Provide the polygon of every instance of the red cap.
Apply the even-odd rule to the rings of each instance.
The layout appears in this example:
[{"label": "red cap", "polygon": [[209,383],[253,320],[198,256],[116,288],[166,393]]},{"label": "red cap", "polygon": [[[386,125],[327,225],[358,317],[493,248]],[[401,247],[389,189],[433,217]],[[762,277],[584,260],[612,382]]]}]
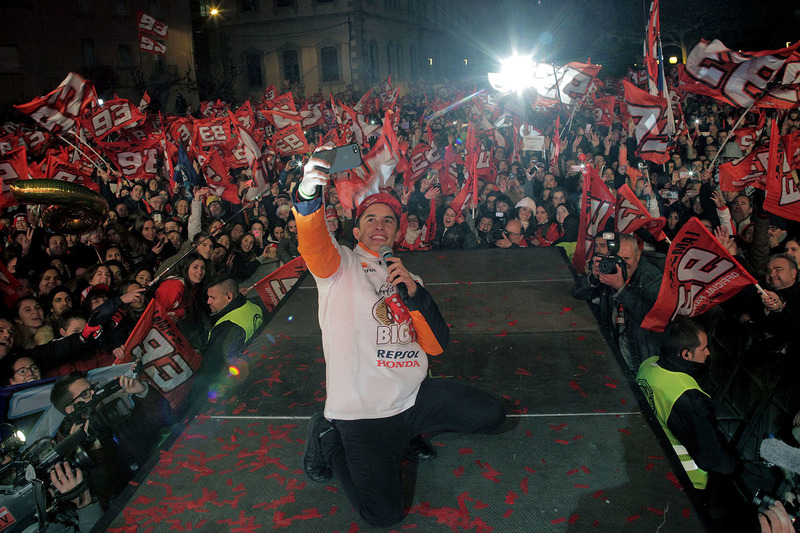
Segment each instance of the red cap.
[{"label": "red cap", "polygon": [[385,204],[392,210],[398,223],[398,225],[401,218],[401,207],[399,201],[392,195],[385,193],[376,193],[365,198],[357,208],[356,219],[357,221],[366,209],[375,204]]},{"label": "red cap", "polygon": [[326,219],[338,219],[338,215],[336,209],[332,208],[328,208],[327,210],[326,208],[325,215]]}]

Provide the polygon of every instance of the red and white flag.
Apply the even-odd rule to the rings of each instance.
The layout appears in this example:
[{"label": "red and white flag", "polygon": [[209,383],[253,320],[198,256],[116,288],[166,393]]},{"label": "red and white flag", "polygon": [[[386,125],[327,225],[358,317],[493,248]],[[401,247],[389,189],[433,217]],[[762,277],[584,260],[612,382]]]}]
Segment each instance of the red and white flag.
[{"label": "red and white flag", "polygon": [[97,104],[97,96],[90,82],[86,80],[76,73],[70,72],[57,88],[47,95],[38,97],[28,103],[14,106],[20,111],[28,115],[37,123],[50,132],[57,133],[70,130],[75,126],[78,119],[90,107]]},{"label": "red and white flag", "polygon": [[107,143],[101,141],[98,145],[103,151],[111,154],[111,158],[127,180],[140,179],[152,179],[158,177],[157,167],[158,153],[161,148],[160,138],[156,137],[139,143],[123,142]]},{"label": "red and white flag", "polygon": [[222,158],[217,150],[213,149],[199,154],[197,159],[200,164],[201,170],[212,193],[224,200],[233,204],[241,204],[241,200],[238,194],[238,188],[236,184],[231,182],[229,170],[224,163]]},{"label": "red and white flag", "polygon": [[660,20],[659,15],[659,4],[658,0],[652,0],[644,45],[644,63],[646,68],[648,92],[653,95],[658,95],[659,63]]},{"label": "red and white flag", "polygon": [[181,333],[168,317],[167,313],[156,300],[151,300],[124,345],[124,358],[116,363],[123,364],[141,358],[143,365],[143,378],[167,399],[174,411],[180,411],[186,401],[197,371],[200,367],[202,358]]},{"label": "red and white flag", "polygon": [[144,33],[163,39],[168,39],[168,26],[154,17],[148,14],[142,12],[138,12],[138,30],[140,33]]},{"label": "red and white flag", "polygon": [[290,125],[279,130],[273,134],[272,140],[275,151],[281,156],[298,155],[308,153],[310,150],[302,127],[299,123],[295,122]]},{"label": "red and white flag", "polygon": [[609,219],[614,213],[615,199],[608,187],[603,181],[592,166],[587,166],[583,179],[582,206],[580,216],[578,237],[573,260],[573,265],[578,273],[584,274],[587,260],[592,257],[595,237],[604,230]]},{"label": "red and white flag", "polygon": [[28,179],[29,172],[27,162],[26,149],[24,146],[15,149],[7,153],[0,156],[0,209],[18,204],[12,195],[10,188],[13,183],[20,179]]},{"label": "red and white flag", "polygon": [[564,105],[570,105],[578,103],[590,89],[593,80],[600,70],[600,66],[587,63],[572,62],[557,68],[554,74],[552,65],[543,63],[536,66],[533,73],[534,79],[533,87],[540,97],[536,104],[553,105],[560,103]]},{"label": "red and white flag", "polygon": [[268,174],[263,162],[261,146],[245,128],[239,126],[238,129],[239,138],[242,144],[245,157],[253,176],[253,182],[254,186],[251,190],[250,196],[256,195],[266,190],[269,186]]},{"label": "red and white flag", "polygon": [[755,284],[756,280],[741,266],[697,218],[693,216],[682,228],[674,238],[667,254],[663,276],[658,297],[650,312],[646,315],[642,323],[643,328],[654,331],[663,331],[667,324],[679,317],[690,317],[697,316],[732,297],[747,285]]},{"label": "red and white flag", "polygon": [[229,151],[237,142],[232,133],[232,122],[230,116],[217,117],[197,120],[193,121],[194,127],[192,146],[197,150],[206,150],[213,146],[217,146],[226,147]]},{"label": "red and white flag", "polygon": [[668,152],[669,134],[668,130],[669,118],[669,105],[666,99],[650,94],[637,88],[628,82],[623,80],[625,91],[625,100],[630,114],[635,123],[635,135],[637,142],[637,152],[641,158],[661,165],[671,158]]},{"label": "red and white flag", "polygon": [[595,125],[609,127],[612,125],[614,117],[615,117],[614,110],[616,103],[616,99],[613,95],[608,97],[596,98],[594,100],[593,112]]},{"label": "red and white flag", "polygon": [[140,51],[156,55],[165,56],[166,54],[166,45],[154,39],[150,36],[143,33],[139,33],[139,49]]},{"label": "red and white flag", "polygon": [[664,236],[662,230],[666,223],[665,217],[652,217],[650,213],[639,200],[627,184],[624,184],[618,189],[617,194],[615,212],[615,226],[617,232],[631,234],[640,228],[644,228],[659,240],[663,240]]},{"label": "red and white flag", "polygon": [[138,122],[145,119],[145,115],[135,106],[130,101],[123,99],[115,99],[104,103],[103,105],[95,110],[88,119],[82,122],[84,126],[88,131],[89,135],[97,139],[102,139],[110,133],[125,128],[132,126]]},{"label": "red and white flag", "polygon": [[271,312],[279,303],[297,282],[307,270],[307,266],[302,256],[300,256],[287,263],[254,285],[254,287],[265,306],[267,312]]},{"label": "red and white flag", "polygon": [[0,300],[9,308],[13,306],[18,300],[20,296],[16,289],[22,287],[20,283],[13,275],[2,261],[0,261]]},{"label": "red and white flag", "polygon": [[[686,92],[706,95],[734,106],[748,108],[757,100],[756,107],[767,107],[785,109],[797,107],[800,101],[800,56],[797,52],[800,41],[787,48],[775,50],[750,52],[739,52],[729,49],[719,40],[708,41],[702,40],[689,54],[685,67],[679,69],[680,86]],[[764,93],[771,81],[778,79],[777,87],[769,89]]]}]

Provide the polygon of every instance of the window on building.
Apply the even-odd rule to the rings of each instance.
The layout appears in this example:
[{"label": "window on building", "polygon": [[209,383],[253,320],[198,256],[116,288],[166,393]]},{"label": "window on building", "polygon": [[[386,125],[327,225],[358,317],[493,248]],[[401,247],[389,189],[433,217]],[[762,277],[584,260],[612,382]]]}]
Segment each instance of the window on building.
[{"label": "window on building", "polygon": [[275,0],[275,7],[279,8],[284,7],[290,7],[295,5],[295,0]]},{"label": "window on building", "polygon": [[81,39],[81,46],[83,62],[84,67],[88,69],[92,69],[95,65],[94,44],[92,39]]},{"label": "window on building", "polygon": [[320,51],[321,71],[323,83],[328,82],[336,82],[340,80],[338,51],[336,47],[332,46],[325,46]]},{"label": "window on building", "polygon": [[388,43],[386,49],[388,74],[391,75],[394,71],[394,46],[392,43]]},{"label": "window on building", "polygon": [[283,76],[285,80],[289,80],[290,83],[300,83],[300,72],[299,55],[298,50],[290,49],[284,51],[282,54],[283,68]]},{"label": "window on building", "polygon": [[128,9],[127,5],[126,0],[115,0],[115,12],[116,16],[120,17],[124,17],[128,16]]},{"label": "window on building", "polygon": [[249,87],[254,88],[259,88],[264,86],[263,74],[261,62],[261,55],[256,53],[246,55],[245,60],[246,73]]},{"label": "window on building", "polygon": [[131,46],[128,44],[118,44],[119,60],[119,64],[120,68],[131,68],[134,66]]},{"label": "window on building", "polygon": [[254,12],[259,10],[258,0],[239,0],[240,4],[240,11],[245,12]]},{"label": "window on building", "polygon": [[154,71],[159,74],[163,74],[166,69],[166,65],[165,58],[160,55],[153,55],[154,61]]},{"label": "window on building", "polygon": [[160,2],[159,0],[150,0],[149,5],[149,9],[148,14],[158,19],[162,16]]},{"label": "window on building", "polygon": [[370,80],[374,80],[377,78],[378,66],[378,51],[376,42],[373,40],[369,42],[368,65],[368,75]]},{"label": "window on building", "polygon": [[415,46],[411,46],[409,50],[409,54],[411,69],[411,76],[412,80],[416,80],[418,76],[417,61]]},{"label": "window on building", "polygon": [[395,48],[395,54],[396,58],[395,63],[396,67],[395,67],[397,75],[401,77],[404,76],[403,59],[403,48],[401,44],[397,44]]}]

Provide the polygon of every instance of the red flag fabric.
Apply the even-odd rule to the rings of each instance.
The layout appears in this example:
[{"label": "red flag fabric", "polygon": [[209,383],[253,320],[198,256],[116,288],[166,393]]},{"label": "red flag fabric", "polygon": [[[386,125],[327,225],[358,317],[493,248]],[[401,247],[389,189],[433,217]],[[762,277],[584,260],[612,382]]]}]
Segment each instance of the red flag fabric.
[{"label": "red flag fabric", "polygon": [[97,98],[91,83],[75,73],[70,72],[57,88],[46,96],[41,96],[28,103],[14,106],[20,111],[28,115],[41,126],[54,134],[63,131],[71,130],[75,126],[77,118],[83,115],[84,111],[97,102]]},{"label": "red flag fabric", "polygon": [[174,411],[180,411],[186,401],[197,371],[200,367],[202,359],[199,353],[194,349],[168,317],[167,313],[156,300],[151,300],[123,347],[124,353],[123,359],[118,361],[119,364],[130,362],[135,359],[142,359],[143,367],[143,379],[147,381],[166,398]]},{"label": "red flag fabric", "polygon": [[555,74],[550,63],[541,63],[536,65],[532,74],[534,79],[533,87],[538,93],[537,105],[557,105],[560,101],[564,106],[578,103],[589,90],[594,78],[600,70],[600,66],[587,63],[572,62],[557,68]]},{"label": "red flag fabric", "polygon": [[140,51],[156,55],[165,56],[166,54],[166,46],[160,42],[143,33],[139,33],[139,49]]},{"label": "red flag fabric", "polygon": [[[739,52],[729,49],[719,40],[707,41],[702,39],[688,56],[685,68],[679,69],[679,78],[682,89],[687,92],[706,95],[734,106],[748,108],[757,100],[756,107],[768,107],[784,109],[796,107],[800,102],[799,70],[796,63],[800,60],[797,51],[800,41],[787,48],[775,50],[751,52]],[[762,93],[774,77],[779,80],[778,86],[770,89],[761,97]],[[791,66],[787,65],[782,76],[778,73],[791,60]]]},{"label": "red flag fabric", "polygon": [[767,170],[767,182],[769,187],[769,182],[777,179],[780,172],[782,165],[779,165],[778,155],[780,143],[780,138],[777,120],[773,119],[771,122]]},{"label": "red flag fabric", "polygon": [[160,138],[152,138],[139,143],[120,142],[112,143],[98,143],[103,151],[112,155],[111,159],[117,166],[127,180],[138,179],[150,179],[158,177],[157,168],[157,157],[160,146]]},{"label": "red flag fabric", "polygon": [[614,113],[614,109],[616,102],[616,98],[612,96],[599,98],[594,98],[594,105],[593,109],[595,125],[609,127],[612,125],[615,114]]},{"label": "red flag fabric", "polygon": [[154,17],[148,14],[142,12],[138,12],[138,28],[139,32],[143,32],[163,39],[168,39],[168,26]]},{"label": "red flag fabric", "polygon": [[265,305],[267,312],[271,312],[307,270],[307,266],[302,256],[300,256],[287,263],[254,285],[254,287]]},{"label": "red flag fabric", "polygon": [[614,214],[615,199],[606,185],[592,166],[587,166],[583,180],[582,206],[580,215],[578,239],[573,258],[573,265],[577,272],[581,274],[585,273],[586,261],[593,255],[594,241],[597,234],[603,231],[609,219]]},{"label": "red flag fabric", "polygon": [[637,152],[641,158],[661,165],[670,159],[668,151],[668,134],[667,130],[668,118],[668,103],[666,99],[652,95],[637,88],[628,82],[623,80],[625,91],[625,98],[629,112],[635,123],[635,134],[637,142]]},{"label": "red flag fabric", "polygon": [[88,120],[82,121],[91,136],[97,139],[102,139],[111,132],[131,126],[137,122],[144,119],[145,115],[135,106],[130,101],[123,99],[117,99],[106,102],[91,115]]},{"label": "red flag fabric", "polygon": [[413,149],[409,158],[410,171],[406,181],[405,186],[410,187],[426,174],[431,165],[440,161],[439,155],[436,149],[425,143],[418,143]]},{"label": "red flag fabric", "polygon": [[747,186],[752,186],[766,190],[767,182],[766,175],[767,171],[768,145],[762,145],[757,147],[749,154],[739,159],[721,164],[719,167],[720,189],[724,191],[743,191]]},{"label": "red flag fabric", "polygon": [[765,210],[773,214],[795,221],[800,221],[800,188],[792,173],[782,174],[773,179],[767,180],[767,191],[764,206]]},{"label": "red flag fabric", "polygon": [[210,150],[198,155],[198,161],[201,166],[201,170],[212,193],[224,200],[233,204],[240,204],[241,200],[238,194],[238,188],[236,184],[231,182],[229,171],[219,154],[217,150]]},{"label": "red flag fabric", "polygon": [[617,194],[615,212],[615,227],[617,232],[631,234],[643,227],[655,237],[662,241],[664,237],[662,230],[666,223],[666,219],[663,217],[654,218],[636,196],[626,183],[618,189]]},{"label": "red flag fabric", "polygon": [[472,197],[472,184],[468,179],[462,187],[451,203],[450,206],[456,213],[460,215],[469,208]]},{"label": "red flag fabric", "polygon": [[310,151],[302,126],[299,123],[295,122],[290,125],[277,131],[273,136],[273,145],[276,152],[280,155],[284,156],[305,154]]},{"label": "red flag fabric", "polygon": [[188,144],[192,139],[194,135],[194,130],[193,119],[188,117],[174,117],[169,121],[169,125],[167,128],[167,134],[171,141],[176,144]]},{"label": "red flag fabric", "polygon": [[756,127],[750,127],[746,128],[740,128],[734,131],[734,140],[739,146],[743,153],[746,153],[749,148],[754,144],[758,137],[760,128]]},{"label": "red flag fabric", "polygon": [[[263,163],[261,146],[245,128],[239,126],[238,129],[239,138],[242,144],[246,160],[252,172],[254,185],[253,190],[255,194],[259,194],[264,191],[269,187],[269,183],[267,171]],[[307,143],[306,148],[308,149]]]},{"label": "red flag fabric", "polygon": [[730,298],[748,285],[756,283],[755,279],[737,262],[696,217],[692,217],[682,228],[674,238],[667,254],[662,282],[657,299],[653,307],[643,320],[642,327],[654,331],[663,331],[667,324],[678,317],[691,317],[699,315]]},{"label": "red flag fabric", "polygon": [[18,204],[11,193],[10,187],[16,180],[28,178],[28,169],[26,152],[26,148],[22,146],[0,156],[0,209]]},{"label": "red flag fabric", "polygon": [[194,120],[194,128],[193,147],[198,150],[205,150],[212,146],[225,146],[230,150],[238,141],[232,136],[231,129],[232,124],[229,116],[225,116],[198,120]]},{"label": "red flag fabric", "polygon": [[442,167],[439,176],[439,184],[443,195],[448,196],[454,194],[458,191],[458,177],[457,156],[451,145],[448,145],[445,149],[445,153],[442,162]]},{"label": "red flag fabric", "polygon": [[644,63],[646,68],[648,92],[653,95],[658,94],[659,62],[658,64],[659,53],[658,46],[660,38],[660,29],[659,6],[658,0],[653,0],[651,4],[649,18],[646,30],[646,36],[644,44]]},{"label": "red flag fabric", "polygon": [[91,171],[88,175],[84,173],[82,165],[69,162],[54,156],[48,156],[46,159],[46,170],[44,178],[72,182],[89,188],[97,192],[100,192],[100,186],[90,179]]},{"label": "red flag fabric", "polygon": [[427,243],[432,243],[436,237],[437,231],[436,203],[432,198],[429,203],[430,203],[430,207],[429,214],[426,221],[425,226],[425,236],[424,241]]}]

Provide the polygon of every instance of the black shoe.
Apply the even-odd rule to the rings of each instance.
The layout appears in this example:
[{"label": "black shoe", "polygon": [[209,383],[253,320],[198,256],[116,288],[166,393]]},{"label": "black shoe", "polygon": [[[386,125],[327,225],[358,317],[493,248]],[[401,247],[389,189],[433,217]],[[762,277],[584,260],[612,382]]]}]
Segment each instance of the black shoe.
[{"label": "black shoe", "polygon": [[326,419],[321,412],[313,414],[310,419],[305,450],[303,458],[303,469],[307,476],[317,483],[324,483],[330,480],[332,475],[331,469],[325,458],[320,441],[323,435],[336,429],[330,422]]},{"label": "black shoe", "polygon": [[437,452],[430,442],[426,440],[421,436],[419,435],[411,439],[405,451],[405,456],[406,458],[420,462],[433,460],[437,456]]}]

